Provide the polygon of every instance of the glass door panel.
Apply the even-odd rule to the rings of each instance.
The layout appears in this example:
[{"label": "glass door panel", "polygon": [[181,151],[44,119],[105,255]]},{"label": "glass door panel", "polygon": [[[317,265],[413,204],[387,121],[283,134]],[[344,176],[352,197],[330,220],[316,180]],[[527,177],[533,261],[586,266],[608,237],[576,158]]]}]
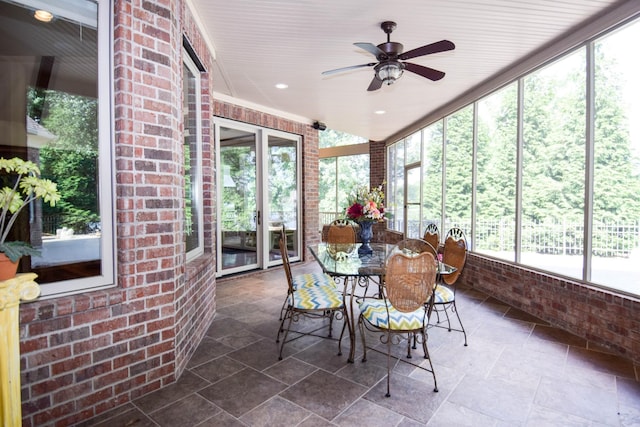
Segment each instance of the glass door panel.
[{"label": "glass door panel", "polygon": [[299,235],[298,225],[297,166],[297,141],[274,135],[268,135],[267,161],[268,185],[268,204],[269,216],[267,224],[268,246],[268,263],[280,260],[279,243],[279,238],[283,225],[286,231],[289,255],[291,259],[299,257],[298,247]]},{"label": "glass door panel", "polygon": [[256,142],[257,138],[255,133],[220,126],[220,169],[221,177],[220,181],[221,205],[220,237],[221,241],[221,267],[225,274],[257,268],[260,257],[260,248],[258,232],[259,216],[257,186]]},{"label": "glass door panel", "polygon": [[422,238],[421,229],[422,229],[421,220],[421,216],[420,173],[420,166],[414,166],[405,170],[405,187],[406,191],[405,198],[406,202],[405,207],[405,225],[406,223],[405,236],[408,238]]}]

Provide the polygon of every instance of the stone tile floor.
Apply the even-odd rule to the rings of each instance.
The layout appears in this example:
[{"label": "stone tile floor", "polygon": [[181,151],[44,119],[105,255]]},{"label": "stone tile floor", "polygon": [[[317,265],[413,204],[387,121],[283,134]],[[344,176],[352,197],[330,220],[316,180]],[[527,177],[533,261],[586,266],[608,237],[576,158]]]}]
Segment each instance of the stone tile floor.
[{"label": "stone tile floor", "polygon": [[[432,374],[397,361],[391,377],[391,397],[386,397],[386,356],[369,351],[366,363],[361,362],[362,346],[358,336],[355,363],[347,363],[348,339],[343,340],[343,355],[337,355],[337,341],[305,336],[286,345],[283,361],[278,360],[278,349],[275,339],[279,324],[278,317],[286,292],[284,271],[279,269],[247,277],[219,280],[217,286],[217,315],[185,371],[176,383],[101,415],[85,425],[102,426],[403,426],[640,426],[640,365],[602,351],[583,339],[567,333],[470,288],[458,289],[458,309],[467,330],[469,346],[465,347],[462,333],[436,328],[429,329],[429,348],[437,376],[439,392],[435,393]],[[293,266],[294,274],[319,270],[314,263]],[[406,347],[400,344],[398,353],[401,357]],[[424,361],[421,350],[417,350],[417,359]]]}]

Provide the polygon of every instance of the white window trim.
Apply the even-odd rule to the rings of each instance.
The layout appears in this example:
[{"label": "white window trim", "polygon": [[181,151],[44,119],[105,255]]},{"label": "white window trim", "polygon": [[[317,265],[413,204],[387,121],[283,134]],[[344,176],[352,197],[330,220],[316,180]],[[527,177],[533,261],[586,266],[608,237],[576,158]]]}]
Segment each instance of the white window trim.
[{"label": "white window trim", "polygon": [[100,255],[101,275],[49,283],[41,285],[41,294],[40,299],[46,299],[114,287],[115,281],[116,261],[114,255],[117,249],[114,237],[115,225],[114,221],[115,197],[115,160],[113,154],[114,143],[112,130],[114,121],[112,85],[113,77],[113,38],[112,15],[110,2],[98,2],[98,69],[101,70],[98,75],[98,94],[99,106],[98,111],[99,171],[99,200],[101,224]]},{"label": "white window trim", "polygon": [[201,72],[191,55],[183,47],[183,62],[195,77],[196,91],[197,100],[196,105],[196,124],[197,164],[198,169],[195,177],[194,190],[197,214],[198,226],[198,246],[186,253],[186,261],[189,262],[204,254],[204,222],[203,183],[202,172],[203,168],[202,143],[202,117],[201,113],[202,105]]}]

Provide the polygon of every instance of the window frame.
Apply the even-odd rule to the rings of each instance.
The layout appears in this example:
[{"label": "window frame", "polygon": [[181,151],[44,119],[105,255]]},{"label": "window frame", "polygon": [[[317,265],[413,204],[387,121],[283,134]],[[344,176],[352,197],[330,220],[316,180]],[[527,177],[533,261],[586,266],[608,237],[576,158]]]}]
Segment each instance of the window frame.
[{"label": "window frame", "polygon": [[[187,67],[194,77],[196,98],[195,109],[196,147],[197,165],[197,169],[193,176],[195,177],[195,183],[193,183],[193,192],[192,197],[196,207],[196,215],[198,224],[197,233],[198,233],[197,244],[193,249],[187,251],[186,240],[185,243],[186,261],[189,262],[204,254],[204,205],[203,184],[202,169],[203,171],[202,134],[202,93],[201,76],[202,68],[198,59],[193,57],[192,49],[189,49],[185,41],[183,49],[183,65]],[[183,76],[183,88],[182,92],[184,95],[184,85],[186,76]],[[182,126],[186,131],[187,125],[186,123]],[[183,218],[183,225],[186,224],[186,218]],[[185,189],[185,204],[186,202],[186,187]],[[186,233],[184,229],[182,230],[186,238]],[[186,117],[183,113],[183,118]]]},{"label": "window frame", "polygon": [[98,121],[99,185],[99,200],[101,229],[100,252],[101,274],[94,276],[48,283],[40,285],[41,292],[40,299],[48,299],[115,287],[116,260],[114,255],[117,249],[115,238],[115,174],[116,166],[113,151],[114,143],[113,124],[115,120],[112,84],[113,80],[113,34],[112,11],[109,2],[97,2],[98,70],[97,82],[98,86]]}]

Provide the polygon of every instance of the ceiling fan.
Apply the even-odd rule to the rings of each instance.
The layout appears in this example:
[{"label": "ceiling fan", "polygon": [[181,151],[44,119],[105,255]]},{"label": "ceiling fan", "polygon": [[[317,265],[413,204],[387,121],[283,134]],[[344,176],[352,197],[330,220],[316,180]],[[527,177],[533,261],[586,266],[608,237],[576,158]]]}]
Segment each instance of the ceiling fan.
[{"label": "ceiling fan", "polygon": [[390,41],[390,34],[397,26],[395,22],[389,21],[381,22],[381,28],[387,35],[387,42],[377,45],[370,43],[353,43],[357,46],[374,55],[378,61],[364,64],[340,68],[323,72],[322,75],[327,75],[348,70],[366,67],[374,67],[375,75],[367,90],[372,91],[380,89],[383,84],[391,85],[402,76],[404,70],[412,72],[434,81],[440,80],[445,76],[444,72],[416,64],[402,61],[417,57],[451,50],[455,49],[455,44],[448,40],[443,40],[430,44],[419,47],[403,53],[403,44]]}]

